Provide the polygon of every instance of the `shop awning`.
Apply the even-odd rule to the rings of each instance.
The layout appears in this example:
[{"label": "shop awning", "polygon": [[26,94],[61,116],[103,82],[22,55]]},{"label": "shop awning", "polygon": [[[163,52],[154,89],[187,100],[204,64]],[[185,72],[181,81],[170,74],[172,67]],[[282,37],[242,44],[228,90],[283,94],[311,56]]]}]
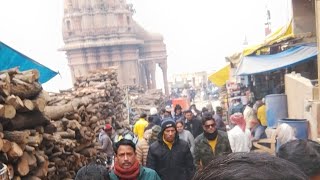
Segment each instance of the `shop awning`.
[{"label": "shop awning", "polygon": [[36,69],[39,71],[40,75],[39,81],[40,83],[44,83],[46,82],[58,74],[58,73],[41,64],[30,58],[12,48],[5,44],[1,42],[0,43],[0,71],[16,67],[18,67],[20,71],[28,70],[32,69]]},{"label": "shop awning", "polygon": [[265,38],[264,42],[261,43],[256,45],[252,45],[248,47],[243,50],[243,55],[246,56],[252,54],[259,49],[269,45],[289,39],[294,37],[292,25],[292,20],[286,24],[286,25],[278,29],[269,35]]},{"label": "shop awning", "polygon": [[211,82],[217,86],[222,86],[227,83],[226,82],[228,79],[229,81],[230,71],[230,64],[229,64],[225,66],[219,70],[209,76],[208,78]]},{"label": "shop awning", "polygon": [[274,71],[283,68],[287,67],[310,60],[317,56],[317,46],[314,44],[311,44],[307,45],[297,46],[284,51],[277,54],[268,55],[248,56],[243,57],[243,58],[235,74],[239,76],[244,75],[249,75],[254,74]]}]

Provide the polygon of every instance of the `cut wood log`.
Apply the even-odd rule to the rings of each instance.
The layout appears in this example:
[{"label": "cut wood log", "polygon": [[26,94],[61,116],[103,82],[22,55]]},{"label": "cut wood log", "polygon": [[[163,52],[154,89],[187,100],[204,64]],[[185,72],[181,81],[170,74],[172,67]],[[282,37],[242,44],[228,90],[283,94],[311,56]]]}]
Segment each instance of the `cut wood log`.
[{"label": "cut wood log", "polygon": [[19,176],[14,176],[12,180],[21,180],[21,177]]},{"label": "cut wood log", "polygon": [[48,172],[51,173],[55,172],[56,171],[56,167],[55,166],[51,166],[53,167],[48,168]]},{"label": "cut wood log", "polygon": [[28,70],[20,72],[20,73],[24,75],[31,74],[32,74],[32,75],[36,81],[37,80],[38,80],[40,76],[40,74],[38,70],[36,69],[31,69],[29,70]]},{"label": "cut wood log", "polygon": [[73,130],[79,130],[81,127],[80,123],[76,120],[69,120],[68,123],[67,128],[69,128]]},{"label": "cut wood log", "polygon": [[16,104],[16,96],[12,95],[8,96],[5,100],[5,103],[8,104],[12,105]]},{"label": "cut wood log", "polygon": [[16,113],[16,108],[15,110],[14,106],[10,105],[4,105],[4,113],[3,118],[7,119],[11,119],[15,117]]},{"label": "cut wood log", "polygon": [[5,106],[1,104],[0,105],[0,117],[4,117],[5,110]]},{"label": "cut wood log", "polygon": [[79,152],[88,147],[92,146],[94,144],[90,141],[85,141],[83,142],[77,146],[74,150],[75,152]]},{"label": "cut wood log", "polygon": [[23,112],[32,111],[36,108],[35,107],[32,101],[28,99],[24,99],[23,102],[24,106],[18,111]]},{"label": "cut wood log", "polygon": [[80,130],[80,133],[83,138],[87,140],[92,141],[94,137],[95,134],[90,128],[82,126]]},{"label": "cut wood log", "polygon": [[61,106],[46,106],[44,110],[44,114],[50,118],[50,119],[57,120],[63,117],[65,113],[69,112],[73,112],[74,110],[74,108],[71,103],[66,104]]},{"label": "cut wood log", "polygon": [[23,152],[21,148],[17,143],[13,142],[11,142],[11,146],[12,144],[11,148],[7,154],[9,155],[7,156],[13,159],[15,159],[22,156],[23,154]]},{"label": "cut wood log", "polygon": [[28,139],[28,145],[36,145],[36,146],[40,145],[43,139],[42,135],[38,133],[32,136],[29,136]]},{"label": "cut wood log", "polygon": [[43,139],[49,141],[57,142],[61,141],[61,136],[56,136],[46,133],[43,134]]},{"label": "cut wood log", "polygon": [[43,152],[38,151],[37,150],[35,154],[37,161],[37,163],[40,164],[45,163],[47,158],[45,156]]},{"label": "cut wood log", "polygon": [[45,99],[38,97],[38,98],[32,101],[34,105],[35,109],[39,110],[40,112],[44,112],[45,106],[46,106],[46,102]]},{"label": "cut wood log", "polygon": [[18,96],[22,99],[31,99],[35,97],[41,92],[42,88],[41,84],[40,84],[37,82],[31,83],[27,83],[16,78],[13,78],[13,83],[10,84],[10,90],[11,94]]},{"label": "cut wood log", "polygon": [[3,140],[4,139],[0,138],[0,150],[1,152],[4,144],[3,145]]},{"label": "cut wood log", "polygon": [[51,100],[51,98],[48,92],[44,90],[42,90],[37,97],[38,98],[44,99],[47,105],[47,102]]},{"label": "cut wood log", "polygon": [[19,73],[19,67],[14,67],[12,68],[1,71],[0,70],[0,74],[2,74],[6,73],[10,75],[10,76],[14,76],[12,75]]},{"label": "cut wood log", "polygon": [[14,105],[15,109],[18,110],[23,107],[24,107],[24,103],[23,102],[19,96],[16,96],[16,105]]},{"label": "cut wood log", "polygon": [[22,158],[28,159],[27,160],[28,164],[30,168],[31,169],[35,168],[37,165],[37,160],[34,154],[26,152],[24,152]]},{"label": "cut wood log", "polygon": [[30,131],[4,131],[4,138],[12,142],[15,142],[19,144],[26,144],[28,143],[28,139],[30,135]]},{"label": "cut wood log", "polygon": [[9,140],[3,139],[3,143],[2,152],[6,153],[9,152],[12,146],[12,144]]},{"label": "cut wood log", "polygon": [[7,96],[9,96],[11,92],[10,85],[10,81],[11,83],[10,77],[8,73],[2,73],[4,74],[0,74],[0,94],[6,97]]},{"label": "cut wood log", "polygon": [[50,123],[50,120],[41,113],[42,112],[36,111],[31,111],[27,112],[22,112],[17,114],[13,119],[5,121],[2,123],[4,129],[12,131],[12,130],[16,130],[31,129],[38,126],[44,126]]},{"label": "cut wood log", "polygon": [[87,149],[83,149],[80,153],[87,157],[92,157],[96,156],[97,152],[98,151],[94,148],[85,148]]},{"label": "cut wood log", "polygon": [[4,73],[0,74],[0,81],[7,82],[11,83],[10,82],[10,75],[7,73]]},{"label": "cut wood log", "polygon": [[52,124],[47,124],[49,125],[45,126],[44,131],[44,133],[52,134],[57,131],[57,127]]},{"label": "cut wood log", "polygon": [[22,101],[19,97],[14,95],[12,95],[8,96],[5,100],[5,103],[9,105],[12,105],[16,110],[19,109],[24,106],[23,102]]},{"label": "cut wood log", "polygon": [[29,157],[27,153],[25,151],[22,156],[19,159],[16,169],[19,175],[24,176],[28,174],[30,170],[28,161],[28,157]]},{"label": "cut wood log", "polygon": [[34,153],[35,151],[35,147],[29,146],[31,145],[26,145],[25,147],[25,151],[29,152],[30,153]]},{"label": "cut wood log", "polygon": [[33,175],[37,177],[42,178],[46,177],[48,173],[48,168],[49,162],[50,161],[46,160],[44,162],[39,165],[38,166],[33,172]]},{"label": "cut wood log", "polygon": [[45,133],[44,132],[44,127],[42,126],[37,126],[36,128],[35,126],[35,131],[41,134]]},{"label": "cut wood log", "polygon": [[[27,83],[32,83],[36,81],[38,77],[38,74],[40,73],[35,74],[29,71],[30,72],[24,71],[25,73],[22,72],[18,74],[13,75],[14,78],[18,79]],[[31,71],[33,71],[32,69]]]},{"label": "cut wood log", "polygon": [[58,135],[62,138],[74,139],[75,137],[75,131],[71,130],[72,129],[67,129],[67,131],[63,132],[57,132],[53,134]]},{"label": "cut wood log", "polygon": [[9,176],[9,179],[13,179],[14,175],[15,175],[13,165],[11,164],[7,164],[7,168]]}]

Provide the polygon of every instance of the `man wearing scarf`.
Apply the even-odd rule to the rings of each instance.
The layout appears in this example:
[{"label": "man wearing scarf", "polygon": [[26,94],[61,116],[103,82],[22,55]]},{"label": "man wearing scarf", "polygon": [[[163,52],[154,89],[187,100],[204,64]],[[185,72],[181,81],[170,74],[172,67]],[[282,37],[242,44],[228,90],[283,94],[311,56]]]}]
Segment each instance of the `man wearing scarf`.
[{"label": "man wearing scarf", "polygon": [[250,150],[252,146],[251,139],[251,135],[250,131],[246,128],[246,123],[242,113],[234,113],[230,118],[231,123],[234,125],[236,125],[229,131],[228,132],[228,136],[232,152],[250,152]]},{"label": "man wearing scarf", "polygon": [[160,178],[154,170],[141,166],[138,161],[136,157],[135,148],[135,144],[130,140],[125,139],[121,139],[120,141],[115,144],[115,162],[114,169],[110,174],[110,179],[113,180],[160,180]]},{"label": "man wearing scarf", "polygon": [[201,169],[207,166],[211,160],[213,160],[215,156],[219,156],[228,154],[232,152],[228,138],[228,137],[227,133],[223,131],[217,130],[216,125],[216,123],[211,113],[204,113],[202,121],[202,125],[204,132],[198,136],[195,140],[195,147],[194,152],[195,162],[197,169]]},{"label": "man wearing scarf", "polygon": [[158,140],[151,144],[149,148],[147,160],[147,167],[154,169],[158,173],[162,180],[191,180],[194,174],[195,167],[194,169],[193,158],[189,146],[187,142],[179,139],[174,120],[171,118],[164,119],[161,125],[161,130],[158,136]]}]

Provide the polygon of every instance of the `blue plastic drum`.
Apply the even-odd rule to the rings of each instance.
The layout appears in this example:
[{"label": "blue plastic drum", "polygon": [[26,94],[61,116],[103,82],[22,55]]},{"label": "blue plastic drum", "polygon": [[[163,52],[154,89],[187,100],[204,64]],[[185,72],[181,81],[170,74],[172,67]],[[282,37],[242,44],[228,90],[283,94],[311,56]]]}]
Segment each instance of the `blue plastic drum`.
[{"label": "blue plastic drum", "polygon": [[265,99],[266,108],[267,122],[268,127],[272,128],[276,128],[280,119],[287,118],[288,116],[287,100],[287,96],[284,94],[272,94],[266,96]]}]

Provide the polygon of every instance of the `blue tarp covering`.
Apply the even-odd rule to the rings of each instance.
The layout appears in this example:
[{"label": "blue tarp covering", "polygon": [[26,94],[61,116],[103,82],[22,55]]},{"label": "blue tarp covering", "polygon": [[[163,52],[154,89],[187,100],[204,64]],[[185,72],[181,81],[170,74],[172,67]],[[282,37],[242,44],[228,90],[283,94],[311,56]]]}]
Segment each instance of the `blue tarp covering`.
[{"label": "blue tarp covering", "polygon": [[315,44],[310,44],[308,45],[304,45],[293,47],[277,54],[267,55],[247,56],[243,57],[239,66],[236,72],[236,75],[241,76],[254,74],[274,71],[283,68],[291,66],[310,60],[314,59],[317,55],[318,52],[317,47]]},{"label": "blue tarp covering", "polygon": [[37,69],[39,71],[40,75],[39,81],[40,83],[44,83],[46,82],[58,74],[58,73],[52,70],[30,58],[17,51],[12,48],[1,42],[0,43],[0,71],[16,67],[19,67],[19,70],[22,71],[33,69]]}]

